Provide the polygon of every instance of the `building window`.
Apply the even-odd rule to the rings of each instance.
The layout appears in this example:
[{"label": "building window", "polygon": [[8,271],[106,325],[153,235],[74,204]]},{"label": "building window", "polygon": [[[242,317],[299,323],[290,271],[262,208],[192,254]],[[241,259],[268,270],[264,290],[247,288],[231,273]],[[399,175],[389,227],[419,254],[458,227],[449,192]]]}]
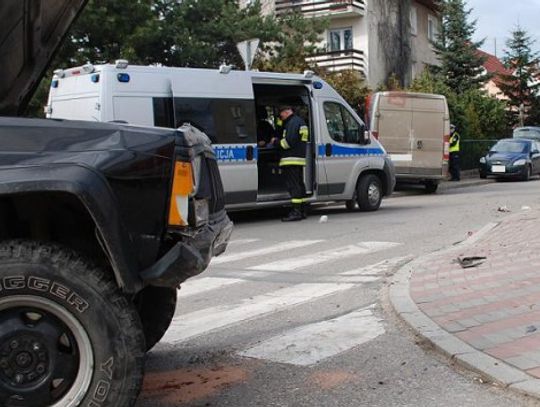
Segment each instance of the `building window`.
[{"label": "building window", "polygon": [[349,50],[353,49],[353,43],[352,28],[344,28],[340,29],[334,29],[329,31],[329,37],[330,51],[338,51]]},{"label": "building window", "polygon": [[411,34],[413,35],[417,35],[418,20],[417,17],[417,11],[416,7],[412,6],[410,10],[410,16]]},{"label": "building window", "polygon": [[438,32],[438,24],[437,20],[434,16],[430,15],[428,17],[428,38],[429,40],[434,42],[437,40]]}]

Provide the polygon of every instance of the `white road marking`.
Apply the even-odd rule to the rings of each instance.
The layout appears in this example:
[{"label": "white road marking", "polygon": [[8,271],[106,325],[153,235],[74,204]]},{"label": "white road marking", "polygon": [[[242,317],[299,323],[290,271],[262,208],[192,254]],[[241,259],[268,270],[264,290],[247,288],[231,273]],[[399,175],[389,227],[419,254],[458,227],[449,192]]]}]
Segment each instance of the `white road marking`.
[{"label": "white road marking", "polygon": [[259,241],[260,239],[255,238],[253,239],[238,239],[229,241],[228,246],[234,246],[252,243]]},{"label": "white road marking", "polygon": [[267,314],[276,312],[281,310],[340,292],[352,288],[354,284],[301,284],[245,299],[233,304],[222,305],[204,309],[174,318],[169,329],[161,342],[176,343],[222,328]]},{"label": "white road marking", "polygon": [[215,265],[242,260],[247,258],[265,255],[278,252],[289,253],[290,250],[323,242],[323,240],[300,240],[298,241],[289,241],[283,242],[270,246],[252,250],[222,255],[212,259],[211,265]]},{"label": "white road marking", "polygon": [[184,298],[188,296],[196,295],[204,292],[222,288],[230,285],[245,282],[245,279],[235,278],[207,277],[206,277],[193,280],[189,280],[181,285],[181,287],[178,293],[178,298]]},{"label": "white road marking", "polygon": [[300,256],[295,258],[285,259],[248,268],[251,270],[279,271],[286,271],[293,270],[331,261],[353,256],[371,253],[387,249],[400,245],[400,243],[386,242],[362,242],[355,244],[342,247],[337,249],[324,251],[314,252],[308,255]]},{"label": "white road marking", "polygon": [[267,340],[239,353],[240,355],[255,358],[296,365],[306,366],[314,364],[324,359],[338,354],[369,341],[385,333],[381,320],[374,316],[370,309],[361,309],[331,320],[310,324],[290,330]]},{"label": "white road marking", "polygon": [[340,273],[341,276],[354,276],[377,275],[382,274],[402,264],[412,260],[413,256],[403,256],[389,259],[370,265],[360,268]]}]

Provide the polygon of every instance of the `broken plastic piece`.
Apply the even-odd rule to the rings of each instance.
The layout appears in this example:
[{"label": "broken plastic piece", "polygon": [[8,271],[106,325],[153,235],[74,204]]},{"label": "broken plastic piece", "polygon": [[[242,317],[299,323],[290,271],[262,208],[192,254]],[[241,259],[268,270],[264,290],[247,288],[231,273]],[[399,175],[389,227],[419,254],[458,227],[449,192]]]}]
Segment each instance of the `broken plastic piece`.
[{"label": "broken plastic piece", "polygon": [[457,260],[461,267],[463,268],[467,268],[476,267],[482,264],[483,264],[486,259],[486,257],[478,256],[473,256],[469,257],[461,257],[463,258],[458,257]]}]

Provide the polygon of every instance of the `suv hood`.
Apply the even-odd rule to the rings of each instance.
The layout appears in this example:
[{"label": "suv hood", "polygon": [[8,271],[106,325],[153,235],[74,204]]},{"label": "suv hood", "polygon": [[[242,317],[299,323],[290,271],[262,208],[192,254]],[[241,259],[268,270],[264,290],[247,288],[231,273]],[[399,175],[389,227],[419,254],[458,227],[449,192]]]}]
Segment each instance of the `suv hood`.
[{"label": "suv hood", "polygon": [[78,14],[84,7],[88,0],[0,0],[0,70],[2,77],[0,81],[0,115],[17,115],[23,112],[53,57],[56,50],[61,43]]}]

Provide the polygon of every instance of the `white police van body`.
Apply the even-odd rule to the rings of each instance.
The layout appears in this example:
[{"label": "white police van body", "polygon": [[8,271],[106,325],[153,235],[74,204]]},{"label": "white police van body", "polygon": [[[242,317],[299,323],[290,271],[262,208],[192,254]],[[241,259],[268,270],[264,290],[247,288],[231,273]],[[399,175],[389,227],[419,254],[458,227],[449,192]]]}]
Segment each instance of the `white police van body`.
[{"label": "white police van body", "polygon": [[278,106],[284,102],[295,105],[296,111],[308,124],[310,135],[304,175],[309,202],[345,201],[349,209],[358,204],[362,210],[377,210],[383,196],[391,194],[395,185],[394,169],[382,145],[365,131],[364,123],[337,92],[329,85],[309,72],[303,74],[286,74],[231,70],[223,67],[218,70],[148,66],[132,66],[120,60],[116,65],[92,65],[56,71],[52,83],[46,113],[49,118],[124,122],[144,126],[177,127],[188,121],[211,137],[217,156],[222,176],[228,209],[245,209],[290,203],[289,196],[280,175],[276,149],[259,147],[257,140],[257,111],[263,111],[267,121],[274,124],[278,116]]}]

